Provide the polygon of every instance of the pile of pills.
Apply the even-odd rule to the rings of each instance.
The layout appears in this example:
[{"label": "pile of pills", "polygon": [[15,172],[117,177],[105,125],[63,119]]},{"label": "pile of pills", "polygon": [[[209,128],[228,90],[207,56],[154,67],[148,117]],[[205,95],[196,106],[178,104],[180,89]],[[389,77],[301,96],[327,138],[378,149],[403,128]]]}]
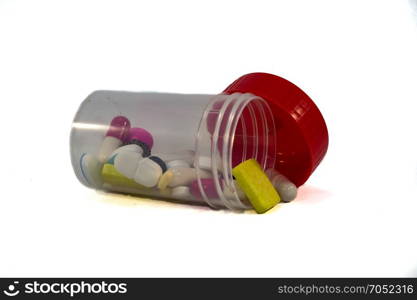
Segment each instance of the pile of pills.
[{"label": "pile of pills", "polygon": [[[106,184],[118,187],[159,191],[162,196],[168,196],[184,200],[191,199],[202,199],[198,178],[200,178],[200,183],[206,197],[214,199],[219,198],[214,179],[212,177],[211,159],[207,157],[199,157],[198,162],[199,168],[195,168],[195,153],[191,150],[185,150],[179,153],[161,154],[154,154],[152,150],[154,143],[153,135],[144,128],[132,127],[130,122],[125,116],[116,116],[111,122],[97,155],[85,153],[80,157],[80,164],[81,172],[87,182],[91,185],[99,188]],[[264,173],[266,179],[275,189],[283,201],[288,202],[295,198],[298,188],[277,171],[271,169]],[[247,182],[243,184],[237,182],[236,187],[238,196],[242,201],[246,200],[249,189],[252,198],[257,199],[263,195],[253,196],[252,189],[246,188],[254,185]],[[232,199],[236,195],[220,181],[224,197]],[[250,178],[239,172],[234,172],[241,178]],[[250,201],[255,208],[257,204]]]}]

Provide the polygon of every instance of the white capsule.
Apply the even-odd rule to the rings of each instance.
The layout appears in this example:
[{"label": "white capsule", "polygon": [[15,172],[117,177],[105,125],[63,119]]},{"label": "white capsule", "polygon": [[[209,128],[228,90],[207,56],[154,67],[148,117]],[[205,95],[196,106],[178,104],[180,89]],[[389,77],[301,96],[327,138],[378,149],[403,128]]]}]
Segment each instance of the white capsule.
[{"label": "white capsule", "polygon": [[[172,179],[168,185],[169,187],[184,186],[189,184],[193,181],[197,179],[197,172],[195,168],[183,167],[175,167],[168,170],[169,171],[173,173],[173,175]],[[201,170],[199,172],[200,178],[211,178],[212,176],[213,175],[209,172],[204,170],[199,169]]]},{"label": "white capsule", "polygon": [[142,155],[140,153],[128,151],[124,151],[119,153],[115,156],[114,162],[114,166],[117,171],[126,177],[130,179],[131,179],[135,176],[136,170],[137,170],[139,161],[143,159]]},{"label": "white capsule", "polygon": [[159,164],[148,158],[143,158],[143,159],[139,161],[137,165],[137,169],[134,176],[134,181],[146,187],[153,187],[157,185],[160,178],[162,174],[162,169]]},{"label": "white capsule", "polygon": [[[212,165],[212,161],[211,157],[205,156],[199,156],[197,160],[197,157],[193,164],[195,168],[198,162],[198,164],[199,168],[207,170],[212,170],[213,166]],[[221,166],[221,161],[222,160],[218,159],[216,161],[217,166],[217,170],[221,171],[222,167]]]},{"label": "white capsule", "polygon": [[280,196],[281,200],[284,202],[289,202],[295,199],[297,195],[298,190],[296,186],[283,175],[281,174],[277,171],[273,169],[266,170],[266,174],[277,191]]},{"label": "white capsule", "polygon": [[166,165],[168,169],[176,167],[190,167],[191,165],[187,161],[181,160],[172,160],[174,161],[170,161],[166,163]]},{"label": "white capsule", "polygon": [[98,159],[101,163],[105,163],[109,157],[111,153],[121,146],[123,142],[119,139],[115,137],[111,136],[106,136],[103,141],[99,151],[98,158]]},{"label": "white capsule", "polygon": [[177,186],[171,190],[171,196],[172,196],[179,199],[183,199],[185,200],[191,197],[192,196],[190,192],[190,188],[187,186]]},{"label": "white capsule", "polygon": [[81,156],[80,161],[80,165],[83,177],[84,177],[88,184],[92,186],[93,187],[97,188],[101,187],[102,183],[101,174],[101,170],[103,165],[97,158],[90,154],[86,153],[85,153]]}]

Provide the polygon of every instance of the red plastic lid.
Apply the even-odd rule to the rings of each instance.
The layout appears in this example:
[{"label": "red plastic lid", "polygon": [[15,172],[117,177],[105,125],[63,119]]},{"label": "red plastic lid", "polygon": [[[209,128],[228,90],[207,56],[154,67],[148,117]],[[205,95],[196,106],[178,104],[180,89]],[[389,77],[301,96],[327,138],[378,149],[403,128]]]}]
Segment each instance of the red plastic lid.
[{"label": "red plastic lid", "polygon": [[302,185],[310,176],[326,154],[328,146],[328,133],[326,125],[322,115],[317,107],[311,99],[302,90],[292,83],[278,76],[265,73],[250,73],[239,78],[225,89],[224,93],[231,94],[236,92],[245,93],[251,93],[268,101],[275,117],[275,122],[277,134],[276,141],[277,150],[275,168],[298,186]]}]

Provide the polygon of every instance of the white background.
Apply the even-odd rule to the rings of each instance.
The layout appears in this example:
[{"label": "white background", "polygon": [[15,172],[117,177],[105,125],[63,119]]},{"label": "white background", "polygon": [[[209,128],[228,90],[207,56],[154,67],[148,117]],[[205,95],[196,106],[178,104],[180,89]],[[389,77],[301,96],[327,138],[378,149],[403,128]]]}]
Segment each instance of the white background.
[{"label": "white background", "polygon": [[[416,1],[136,1],[24,1],[0,0],[0,101],[1,105],[0,236],[0,276],[390,276],[417,276],[417,5]],[[311,178],[301,189],[295,202],[276,208],[264,215],[249,213],[241,214],[102,193],[87,189],[78,182],[71,168],[69,152],[69,135],[72,119],[81,101],[91,92],[98,89],[195,93],[218,93],[239,76],[254,71],[270,72],[284,77],[297,84],[314,99],[326,119],[330,134],[330,144],[327,156]]]}]

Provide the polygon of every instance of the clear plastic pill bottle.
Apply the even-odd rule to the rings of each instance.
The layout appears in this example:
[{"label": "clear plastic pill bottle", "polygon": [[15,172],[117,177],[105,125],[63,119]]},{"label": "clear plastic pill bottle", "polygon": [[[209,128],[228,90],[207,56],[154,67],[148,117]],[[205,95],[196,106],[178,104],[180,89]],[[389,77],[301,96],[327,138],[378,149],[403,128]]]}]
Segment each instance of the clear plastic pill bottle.
[{"label": "clear plastic pill bottle", "polygon": [[73,121],[70,140],[71,161],[75,173],[80,182],[89,187],[100,190],[181,202],[189,202],[208,205],[213,208],[226,208],[234,210],[243,210],[252,208],[232,176],[232,169],[241,162],[252,158],[256,160],[264,171],[274,168],[298,186],[304,183],[322,160],[328,148],[328,133],[323,117],[315,104],[301,89],[281,77],[264,73],[252,73],[240,77],[221,93],[212,95],[192,94],[152,93],[96,90],[82,102]]}]

